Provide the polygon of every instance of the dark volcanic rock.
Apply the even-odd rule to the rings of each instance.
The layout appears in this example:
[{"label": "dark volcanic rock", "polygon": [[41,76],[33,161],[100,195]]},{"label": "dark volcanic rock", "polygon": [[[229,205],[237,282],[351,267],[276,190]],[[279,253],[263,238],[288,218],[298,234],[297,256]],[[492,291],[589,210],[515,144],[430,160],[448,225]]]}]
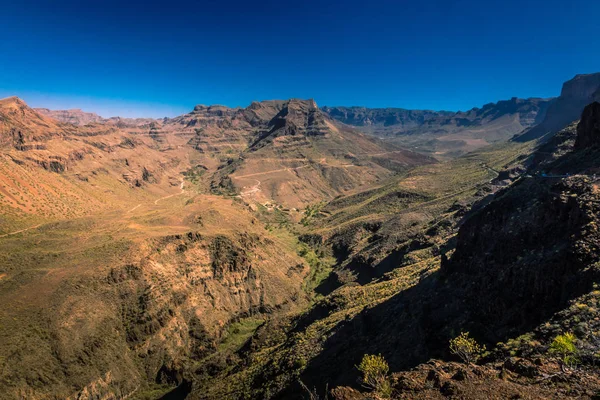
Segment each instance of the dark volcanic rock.
[{"label": "dark volcanic rock", "polygon": [[577,127],[577,138],[575,144],[576,149],[589,147],[600,143],[600,103],[596,102],[588,105],[584,110],[580,122]]}]

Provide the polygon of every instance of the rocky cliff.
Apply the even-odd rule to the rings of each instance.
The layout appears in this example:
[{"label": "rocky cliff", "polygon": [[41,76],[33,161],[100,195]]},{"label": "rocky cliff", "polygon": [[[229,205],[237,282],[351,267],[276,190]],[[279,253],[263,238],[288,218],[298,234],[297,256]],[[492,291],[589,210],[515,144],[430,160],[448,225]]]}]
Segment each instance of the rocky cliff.
[{"label": "rocky cliff", "polygon": [[596,100],[600,100],[598,96],[598,92],[600,88],[600,73],[595,74],[577,75],[571,80],[564,83],[560,96],[549,107],[545,117],[538,125],[525,132],[516,138],[517,141],[526,141],[536,139],[548,134],[552,134],[557,132],[579,118],[585,106]]},{"label": "rocky cliff", "polygon": [[594,102],[584,109],[581,120],[577,128],[577,138],[575,144],[575,148],[580,149],[596,146],[600,143],[600,103]]}]

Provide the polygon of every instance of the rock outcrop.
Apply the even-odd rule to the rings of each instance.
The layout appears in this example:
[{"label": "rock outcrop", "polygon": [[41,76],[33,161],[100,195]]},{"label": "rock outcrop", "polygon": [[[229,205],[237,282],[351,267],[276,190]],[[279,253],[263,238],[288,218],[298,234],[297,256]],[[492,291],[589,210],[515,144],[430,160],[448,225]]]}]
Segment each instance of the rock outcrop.
[{"label": "rock outcrop", "polygon": [[579,149],[589,147],[600,144],[600,103],[594,102],[584,108],[581,119],[577,127],[577,138],[575,144],[575,148]]}]

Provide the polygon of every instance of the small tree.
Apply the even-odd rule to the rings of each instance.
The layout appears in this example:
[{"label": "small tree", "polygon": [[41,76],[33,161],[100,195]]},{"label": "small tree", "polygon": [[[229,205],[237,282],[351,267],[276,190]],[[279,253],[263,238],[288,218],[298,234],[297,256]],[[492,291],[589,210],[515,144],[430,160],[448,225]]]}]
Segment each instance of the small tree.
[{"label": "small tree", "polygon": [[568,332],[562,335],[558,335],[553,341],[550,346],[549,353],[558,356],[563,365],[571,367],[575,366],[578,362],[578,350],[575,344],[575,337],[573,333]]},{"label": "small tree", "polygon": [[364,386],[375,391],[379,395],[384,398],[389,398],[392,392],[391,385],[388,375],[389,371],[389,367],[384,357],[380,355],[364,355],[364,356],[360,364],[357,368],[363,374],[362,383]]},{"label": "small tree", "polygon": [[460,357],[466,364],[470,364],[478,359],[481,353],[485,350],[485,346],[480,346],[473,338],[469,337],[469,332],[462,332],[459,336],[451,340],[450,341],[450,349],[451,353],[456,355]]}]

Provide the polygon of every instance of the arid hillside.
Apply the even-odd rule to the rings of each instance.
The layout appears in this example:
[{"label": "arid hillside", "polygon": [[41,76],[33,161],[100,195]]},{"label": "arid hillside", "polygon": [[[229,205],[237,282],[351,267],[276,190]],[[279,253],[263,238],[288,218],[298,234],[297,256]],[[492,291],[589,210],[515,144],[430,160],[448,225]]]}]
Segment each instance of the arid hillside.
[{"label": "arid hillside", "polygon": [[343,126],[337,125],[318,109],[313,101],[290,100],[286,102],[272,102],[256,103],[250,107],[256,122],[256,132],[247,149],[227,167],[221,171],[221,187],[224,180],[241,189],[241,196],[265,203],[274,203],[290,207],[300,208],[308,204],[314,204],[374,183],[417,165],[432,163],[434,159],[393,146],[385,146],[382,142]]},{"label": "arid hillside", "polygon": [[[197,105],[189,114],[161,120],[97,120],[74,111],[38,113],[16,97],[0,100],[0,302],[5,305],[0,312],[0,399],[295,399],[438,398],[452,396],[469,399],[498,398],[592,398],[600,393],[597,322],[600,240],[598,236],[600,104],[593,103],[584,108],[580,121],[572,121],[538,139],[499,141],[443,162],[364,133],[333,119],[311,100],[258,101],[245,108]],[[468,123],[455,118],[449,126],[486,127],[512,114],[522,126],[540,122],[546,102],[514,99],[471,112]],[[575,92],[588,96],[595,80],[584,81]],[[543,120],[558,120],[561,109],[549,107]],[[399,110],[397,123],[412,124]],[[469,348],[456,352],[457,343]]]},{"label": "arid hillside", "polygon": [[0,101],[2,156],[0,260],[0,299],[5,306],[0,315],[0,376],[1,398],[78,398],[87,397],[121,398],[153,391],[181,383],[181,376],[191,363],[217,351],[230,326],[243,318],[259,325],[270,313],[298,308],[307,300],[301,284],[308,271],[308,264],[296,254],[297,243],[293,235],[271,235],[243,201],[207,194],[199,180],[205,170],[199,166],[204,156],[189,143],[195,134],[150,132],[143,128],[120,128],[110,124],[89,124],[79,128],[38,114],[16,97]]},{"label": "arid hillside", "polygon": [[[294,100],[256,103],[245,109],[198,106],[190,113],[173,119],[140,122],[90,119],[62,123],[69,113],[37,112],[14,96],[0,101],[0,299],[5,306],[0,314],[0,398],[150,398],[190,382],[191,372],[203,365],[203,360],[230,354],[246,336],[270,319],[303,309],[312,296],[312,285],[319,272],[310,266],[316,255],[280,222],[301,220],[306,206],[390,176],[413,165],[433,162],[425,156],[399,149],[385,150],[378,142],[349,129],[340,133],[332,121],[326,119],[312,102]],[[244,173],[262,175],[268,195],[246,189]],[[316,186],[296,174],[269,179],[269,175],[304,165]],[[285,185],[297,185],[298,196],[285,194]],[[291,148],[279,145],[290,139],[299,141]],[[328,172],[340,163],[349,163],[339,172]],[[282,207],[289,204],[298,207],[293,211]]]}]

